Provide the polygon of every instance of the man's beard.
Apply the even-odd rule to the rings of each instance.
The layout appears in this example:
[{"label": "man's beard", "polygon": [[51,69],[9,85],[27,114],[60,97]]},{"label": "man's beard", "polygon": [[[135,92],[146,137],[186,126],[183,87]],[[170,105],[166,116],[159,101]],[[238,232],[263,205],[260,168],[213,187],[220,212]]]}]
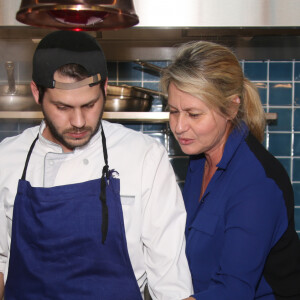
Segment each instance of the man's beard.
[{"label": "man's beard", "polygon": [[[93,130],[93,128],[88,126],[89,127],[78,128],[74,127],[66,129],[61,133],[59,133],[57,129],[45,112],[42,107],[44,118],[45,123],[54,139],[58,141],[60,144],[69,149],[72,150],[77,147],[81,147],[87,144],[96,133],[97,133],[101,123],[102,113],[99,117],[97,124]],[[87,140],[83,140],[82,143],[73,143],[69,142],[64,138],[64,134],[69,133],[77,133],[82,132],[87,130],[90,134],[88,139]],[[73,140],[77,141],[80,139],[75,139]]]}]

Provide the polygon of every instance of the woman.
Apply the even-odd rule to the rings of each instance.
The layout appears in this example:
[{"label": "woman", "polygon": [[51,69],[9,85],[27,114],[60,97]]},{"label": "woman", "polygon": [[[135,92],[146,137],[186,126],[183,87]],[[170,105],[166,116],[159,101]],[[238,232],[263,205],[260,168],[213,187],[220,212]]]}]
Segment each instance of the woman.
[{"label": "woman", "polygon": [[168,93],[168,104],[170,112],[170,127],[183,152],[191,156],[183,194],[187,212],[187,224],[186,231],[187,247],[186,251],[193,279],[194,293],[189,299],[243,300],[254,299],[268,300],[275,299],[300,299],[300,242],[294,227],[294,212],[293,191],[287,174],[281,165],[261,144],[264,135],[265,119],[259,96],[254,85],[244,77],[238,60],[230,50],[218,44],[200,41],[188,43],[180,47],[174,60],[163,72],[161,82],[163,90]]}]

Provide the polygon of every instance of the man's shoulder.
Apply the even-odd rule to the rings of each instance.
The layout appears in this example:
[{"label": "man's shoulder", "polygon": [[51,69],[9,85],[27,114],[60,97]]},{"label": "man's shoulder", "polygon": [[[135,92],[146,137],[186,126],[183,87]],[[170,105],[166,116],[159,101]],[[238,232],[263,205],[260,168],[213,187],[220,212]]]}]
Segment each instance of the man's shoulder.
[{"label": "man's shoulder", "polygon": [[23,132],[19,134],[14,136],[8,137],[1,141],[0,146],[0,156],[3,154],[7,153],[11,155],[13,155],[13,154],[21,151],[26,150],[28,151],[30,146],[34,139],[37,135],[39,131],[39,126],[35,126],[24,130]]}]

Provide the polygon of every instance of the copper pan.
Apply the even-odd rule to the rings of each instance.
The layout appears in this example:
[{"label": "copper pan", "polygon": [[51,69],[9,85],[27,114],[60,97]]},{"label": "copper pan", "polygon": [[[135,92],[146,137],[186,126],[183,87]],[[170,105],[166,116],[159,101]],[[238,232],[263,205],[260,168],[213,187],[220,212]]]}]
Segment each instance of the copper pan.
[{"label": "copper pan", "polygon": [[86,30],[84,31],[108,30],[124,28],[130,27],[136,25],[139,21],[138,17],[135,12],[133,0],[88,0],[62,0],[58,1],[48,0],[22,0],[19,11],[17,12],[16,17],[18,21],[28,25],[35,26],[68,30]]}]

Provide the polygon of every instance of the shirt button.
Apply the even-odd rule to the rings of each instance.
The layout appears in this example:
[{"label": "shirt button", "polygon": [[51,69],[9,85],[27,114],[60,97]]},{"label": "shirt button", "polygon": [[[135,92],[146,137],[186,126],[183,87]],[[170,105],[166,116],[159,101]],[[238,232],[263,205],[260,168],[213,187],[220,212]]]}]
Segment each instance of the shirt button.
[{"label": "shirt button", "polygon": [[52,167],[54,165],[54,161],[50,161],[49,163]]},{"label": "shirt button", "polygon": [[83,159],[83,163],[84,165],[88,165],[89,161],[88,159]]}]

